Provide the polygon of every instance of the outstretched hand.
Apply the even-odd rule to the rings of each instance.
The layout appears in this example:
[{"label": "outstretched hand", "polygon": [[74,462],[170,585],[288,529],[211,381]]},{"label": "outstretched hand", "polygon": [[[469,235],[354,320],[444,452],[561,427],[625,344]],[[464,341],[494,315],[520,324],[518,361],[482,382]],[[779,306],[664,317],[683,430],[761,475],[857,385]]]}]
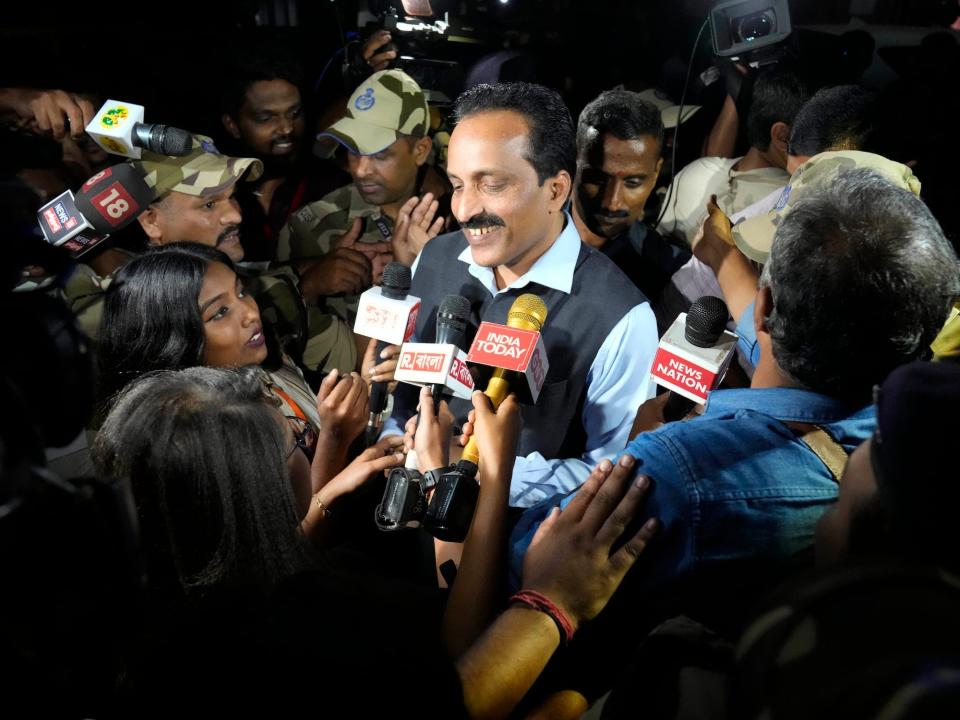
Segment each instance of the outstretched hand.
[{"label": "outstretched hand", "polygon": [[634,477],[634,458],[625,454],[615,465],[605,460],[598,466],[564,510],[555,507],[538,529],[524,558],[522,588],[542,593],[562,609],[575,627],[597,615],[607,603],[627,572],[646,547],[658,527],[656,519],[650,519],[621,547],[611,555],[610,551],[639,510],[649,487],[649,480],[644,476]]}]

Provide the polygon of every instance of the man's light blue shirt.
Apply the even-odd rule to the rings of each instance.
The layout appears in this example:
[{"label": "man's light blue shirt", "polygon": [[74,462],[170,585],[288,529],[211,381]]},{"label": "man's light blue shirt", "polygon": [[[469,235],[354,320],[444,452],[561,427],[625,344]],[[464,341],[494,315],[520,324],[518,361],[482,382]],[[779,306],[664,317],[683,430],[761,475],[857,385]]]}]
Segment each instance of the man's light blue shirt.
[{"label": "man's light blue shirt", "polygon": [[[618,454],[625,445],[638,407],[655,393],[649,374],[658,344],[656,322],[649,303],[641,303],[630,310],[613,328],[599,349],[590,367],[586,382],[587,390],[581,419],[586,437],[586,447],[580,458],[546,459],[538,451],[516,459],[510,495],[510,505],[528,507],[556,494],[569,492],[582,484],[598,461]],[[581,247],[581,240],[571,216],[567,213],[565,227],[554,243],[533,265],[528,272],[503,289],[498,289],[493,268],[475,264],[469,246],[462,251],[457,260],[468,265],[467,271],[493,296],[534,282],[565,293],[570,292]],[[411,409],[395,408],[392,416],[385,424],[384,435],[402,433],[402,424],[412,413]]]}]

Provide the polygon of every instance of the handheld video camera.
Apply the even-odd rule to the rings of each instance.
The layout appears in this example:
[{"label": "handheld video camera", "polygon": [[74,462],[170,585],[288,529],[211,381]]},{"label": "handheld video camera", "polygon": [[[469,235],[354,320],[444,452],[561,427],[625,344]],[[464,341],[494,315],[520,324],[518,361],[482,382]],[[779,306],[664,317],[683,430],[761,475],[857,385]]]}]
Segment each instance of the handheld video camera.
[{"label": "handheld video camera", "polygon": [[[454,542],[462,542],[465,538],[474,514],[480,488],[472,472],[459,465],[439,469],[422,474],[416,469],[404,467],[392,469],[388,478],[382,502],[377,508],[375,518],[378,527],[385,531],[422,527],[437,539]],[[427,496],[432,489],[433,493],[428,502]]]},{"label": "handheld video camera", "polygon": [[738,57],[751,64],[766,64],[779,58],[782,53],[782,44],[790,35],[792,31],[788,0],[725,0],[713,6],[709,17],[715,54],[721,57]]}]

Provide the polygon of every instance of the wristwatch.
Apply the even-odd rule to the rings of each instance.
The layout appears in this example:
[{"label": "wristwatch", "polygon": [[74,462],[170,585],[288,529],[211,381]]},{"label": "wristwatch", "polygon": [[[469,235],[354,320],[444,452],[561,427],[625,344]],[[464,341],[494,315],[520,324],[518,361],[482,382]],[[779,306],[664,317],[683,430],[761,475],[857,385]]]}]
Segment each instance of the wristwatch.
[{"label": "wristwatch", "polygon": [[428,471],[423,474],[423,482],[425,491],[433,488],[438,484],[442,476],[454,469],[454,465],[449,465]]}]

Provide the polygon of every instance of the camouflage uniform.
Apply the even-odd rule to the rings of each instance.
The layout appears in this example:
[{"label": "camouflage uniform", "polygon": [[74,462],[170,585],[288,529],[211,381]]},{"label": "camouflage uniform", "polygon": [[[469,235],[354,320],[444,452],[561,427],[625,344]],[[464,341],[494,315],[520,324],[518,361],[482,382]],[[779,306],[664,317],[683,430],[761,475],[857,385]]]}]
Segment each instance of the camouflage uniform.
[{"label": "camouflage uniform", "polygon": [[749,218],[733,226],[732,233],[736,245],[750,259],[762,264],[767,260],[777,227],[790,208],[811,189],[821,189],[829,186],[835,177],[845,171],[856,169],[870,169],[883,176],[895,186],[908,190],[919,197],[920,183],[909,167],[872,153],[845,150],[823,152],[811,158],[794,172],[771,212]]},{"label": "camouflage uniform", "polygon": [[[262,318],[273,328],[286,352],[310,370],[329,370],[335,368],[348,372],[357,366],[357,350],[350,331],[337,317],[324,314],[316,308],[306,308],[299,291],[299,278],[290,267],[265,270],[240,265],[237,269],[260,306]],[[179,192],[200,197],[218,194],[228,189],[239,180],[252,181],[262,174],[262,162],[253,158],[234,158],[219,154],[209,137],[195,135],[192,153],[182,157],[167,157],[144,151],[142,159],[132,164],[143,170],[146,181],[160,199],[169,192]],[[112,281],[112,276],[102,278],[86,265],[79,265],[63,289],[64,298],[89,337],[96,339],[99,329],[104,294]]]},{"label": "camouflage uniform", "polygon": [[[368,155],[380,152],[404,136],[426,136],[431,115],[424,93],[411,77],[399,70],[386,70],[374,74],[358,87],[348,101],[346,115],[320,135],[335,139],[354,154]],[[356,218],[363,218],[365,226],[359,242],[379,243],[390,240],[394,223],[376,207],[364,201],[356,187],[351,183],[304,207],[292,216],[281,230],[278,240],[277,261],[283,263],[304,258],[321,257],[333,249],[335,241],[349,229]],[[351,325],[356,316],[357,296],[326,298],[325,309]]]},{"label": "camouflage uniform", "polygon": [[[379,208],[365,202],[356,187],[352,183],[334,191],[318,201],[308,204],[292,215],[279,234],[277,258],[280,263],[306,258],[322,257],[333,248],[337,239],[346,232],[356,218],[363,218],[364,231],[358,242],[372,243],[389,242],[392,235],[393,221],[381,212]],[[355,320],[359,295],[326,297],[322,301],[324,310],[352,327]]]}]

